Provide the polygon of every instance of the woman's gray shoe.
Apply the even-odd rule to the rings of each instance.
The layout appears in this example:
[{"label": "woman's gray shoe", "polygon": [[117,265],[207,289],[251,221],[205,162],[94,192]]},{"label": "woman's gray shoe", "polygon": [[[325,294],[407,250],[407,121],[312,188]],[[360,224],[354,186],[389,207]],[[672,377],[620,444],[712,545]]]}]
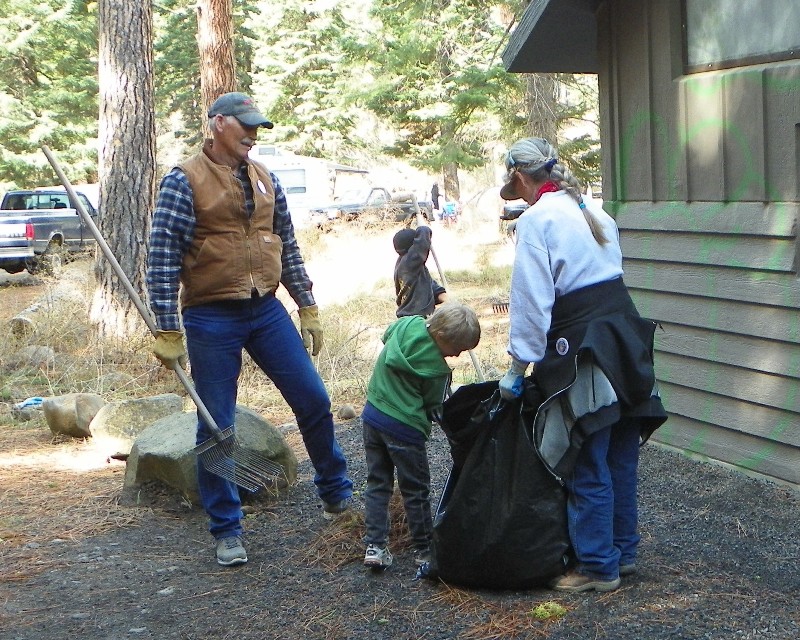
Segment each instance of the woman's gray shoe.
[{"label": "woman's gray shoe", "polygon": [[246,563],[248,561],[247,554],[239,536],[233,536],[220,539],[217,541],[216,554],[218,564],[225,566],[232,566]]}]

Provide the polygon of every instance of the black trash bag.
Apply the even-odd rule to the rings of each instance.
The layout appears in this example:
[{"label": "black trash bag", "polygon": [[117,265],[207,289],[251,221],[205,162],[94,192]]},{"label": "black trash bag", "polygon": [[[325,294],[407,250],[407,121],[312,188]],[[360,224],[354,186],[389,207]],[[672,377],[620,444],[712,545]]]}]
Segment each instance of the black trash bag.
[{"label": "black trash bag", "polygon": [[463,386],[444,404],[442,427],[451,443],[457,442],[457,454],[464,461],[454,464],[436,511],[433,530],[432,561],[418,573],[419,577],[438,578],[450,583],[472,588],[525,589],[544,585],[551,579],[564,573],[570,546],[567,526],[566,491],[541,462],[526,433],[525,417],[534,413],[526,403],[537,394],[526,391],[525,399],[514,402],[503,402],[495,382]]}]

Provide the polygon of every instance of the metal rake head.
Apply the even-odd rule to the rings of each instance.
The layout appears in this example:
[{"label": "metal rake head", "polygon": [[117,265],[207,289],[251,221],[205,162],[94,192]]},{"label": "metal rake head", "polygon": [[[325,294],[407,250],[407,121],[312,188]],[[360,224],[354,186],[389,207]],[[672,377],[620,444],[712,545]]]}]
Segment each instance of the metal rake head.
[{"label": "metal rake head", "polygon": [[242,447],[236,438],[232,426],[220,432],[219,439],[212,437],[195,447],[195,453],[207,471],[234,483],[250,492],[256,492],[261,489],[274,490],[280,480],[286,481],[285,471],[281,465],[255,452]]},{"label": "metal rake head", "polygon": [[506,299],[496,299],[492,301],[492,309],[495,314],[507,314],[509,311],[509,301]]}]

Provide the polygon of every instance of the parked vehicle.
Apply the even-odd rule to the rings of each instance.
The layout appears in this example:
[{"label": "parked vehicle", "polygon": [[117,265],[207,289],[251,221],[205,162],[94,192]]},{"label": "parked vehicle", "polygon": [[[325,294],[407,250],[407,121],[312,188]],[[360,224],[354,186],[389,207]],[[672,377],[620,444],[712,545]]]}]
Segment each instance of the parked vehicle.
[{"label": "parked vehicle", "polygon": [[[96,246],[96,241],[76,210],[75,203],[70,202],[69,196],[63,189],[39,189],[31,190],[14,190],[5,194],[0,205],[0,268],[10,273],[18,273],[25,269],[32,274],[42,272],[57,274],[64,260],[75,253]],[[76,193],[89,215],[97,219],[97,210],[84,193]]]},{"label": "parked vehicle", "polygon": [[294,154],[273,145],[253,145],[248,156],[253,160],[261,163],[279,179],[283,188],[294,226],[300,228],[307,226],[311,223],[309,212],[312,207],[325,203],[330,203],[337,193],[366,186],[368,170],[336,163],[324,159]]},{"label": "parked vehicle", "polygon": [[338,196],[330,206],[311,208],[310,213],[311,221],[318,225],[338,219],[353,220],[358,218],[376,222],[380,221],[409,222],[416,218],[417,207],[429,222],[434,220],[432,203],[428,201],[418,201],[415,206],[415,195],[406,193],[398,194],[393,197],[386,188],[378,187],[368,187],[345,192]]},{"label": "parked vehicle", "polygon": [[499,231],[513,241],[515,237],[515,230],[518,219],[530,205],[522,200],[515,200],[504,203],[499,219]]},{"label": "parked vehicle", "polygon": [[504,204],[500,218],[501,221],[512,221],[519,217],[530,205],[522,201],[516,200]]}]

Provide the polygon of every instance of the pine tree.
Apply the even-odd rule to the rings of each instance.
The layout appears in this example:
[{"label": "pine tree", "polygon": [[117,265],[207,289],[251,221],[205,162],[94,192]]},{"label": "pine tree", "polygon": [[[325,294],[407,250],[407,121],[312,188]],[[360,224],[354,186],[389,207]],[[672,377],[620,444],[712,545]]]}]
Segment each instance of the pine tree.
[{"label": "pine tree", "polygon": [[26,187],[54,183],[54,175],[40,147],[46,144],[62,161],[69,178],[77,182],[96,181],[97,173],[96,143],[98,110],[96,5],[82,0],[67,2],[53,0],[31,3],[21,0],[0,0],[0,130],[0,183],[8,187]]}]

